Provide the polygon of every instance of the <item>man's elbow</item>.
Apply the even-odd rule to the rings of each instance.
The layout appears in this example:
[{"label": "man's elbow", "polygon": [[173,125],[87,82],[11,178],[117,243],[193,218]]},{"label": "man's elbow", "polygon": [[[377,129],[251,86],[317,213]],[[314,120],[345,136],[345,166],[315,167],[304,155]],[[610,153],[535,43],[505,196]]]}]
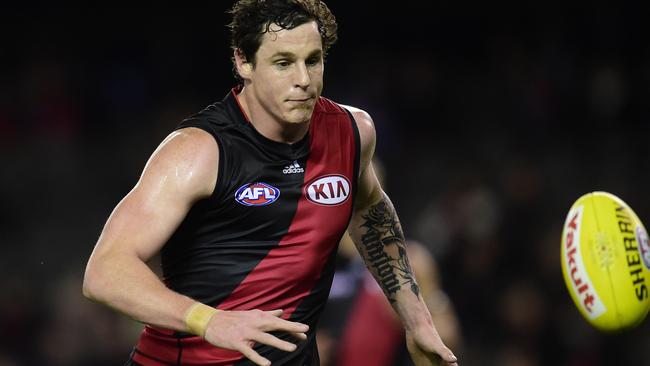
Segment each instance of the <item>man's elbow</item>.
[{"label": "man's elbow", "polygon": [[103,298],[102,289],[106,287],[101,284],[103,282],[102,278],[104,277],[101,270],[101,265],[97,263],[91,259],[88,264],[86,268],[83,280],[82,291],[83,295],[90,300],[98,302]]},{"label": "man's elbow", "polygon": [[365,213],[370,207],[375,205],[381,201],[386,197],[382,189],[378,186],[373,186],[373,188],[366,192],[361,192],[357,198],[354,208],[354,213]]},{"label": "man's elbow", "polygon": [[91,270],[90,265],[86,268],[86,271],[83,279],[82,292],[83,296],[89,299],[94,301],[96,297],[96,292],[94,282],[92,278]]}]

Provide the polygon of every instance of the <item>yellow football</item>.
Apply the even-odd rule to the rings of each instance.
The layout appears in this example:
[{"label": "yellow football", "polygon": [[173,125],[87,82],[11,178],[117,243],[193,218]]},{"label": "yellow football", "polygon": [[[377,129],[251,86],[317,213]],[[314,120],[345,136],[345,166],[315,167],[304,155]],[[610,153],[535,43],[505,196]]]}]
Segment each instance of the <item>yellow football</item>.
[{"label": "yellow football", "polygon": [[633,328],[643,321],[650,307],[650,249],[647,232],[639,219],[630,207],[618,197],[606,192],[593,192],[580,197],[573,205],[568,214],[563,228],[561,248],[561,261],[564,280],[571,297],[582,315],[589,323],[601,330],[611,332]]}]

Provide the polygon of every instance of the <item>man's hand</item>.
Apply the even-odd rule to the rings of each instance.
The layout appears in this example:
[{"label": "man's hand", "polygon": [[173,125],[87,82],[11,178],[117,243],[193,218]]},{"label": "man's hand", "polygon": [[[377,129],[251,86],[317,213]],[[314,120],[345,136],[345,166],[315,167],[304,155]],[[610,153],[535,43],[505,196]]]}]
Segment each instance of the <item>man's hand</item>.
[{"label": "man's hand", "polygon": [[416,366],[458,366],[457,360],[452,351],[447,348],[442,341],[435,328],[427,327],[419,327],[422,328],[412,332],[406,332],[407,347],[413,361]]},{"label": "man's hand", "polygon": [[284,341],[270,334],[273,331],[281,331],[290,333],[299,340],[305,340],[307,337],[305,333],[309,328],[306,324],[288,321],[280,318],[283,310],[264,311],[256,310],[248,311],[219,311],[212,316],[205,334],[205,340],[218,347],[239,351],[246,357],[256,364],[262,366],[266,366],[272,364],[269,360],[259,355],[253,348],[255,343],[261,343],[289,352],[296,350],[297,346],[292,343]]}]

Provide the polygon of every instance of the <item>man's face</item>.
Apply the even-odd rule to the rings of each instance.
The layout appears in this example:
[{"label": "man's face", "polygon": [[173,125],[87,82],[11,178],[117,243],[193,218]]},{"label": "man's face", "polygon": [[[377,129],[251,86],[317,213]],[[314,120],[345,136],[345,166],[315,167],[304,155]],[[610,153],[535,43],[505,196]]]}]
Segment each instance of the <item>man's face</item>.
[{"label": "man's face", "polygon": [[269,32],[265,33],[256,55],[256,63],[250,75],[255,97],[266,113],[276,120],[282,123],[300,123],[308,121],[311,117],[315,103],[322,91],[324,69],[322,43],[316,22],[312,21],[299,26],[290,30],[282,29],[276,25],[272,25]]}]

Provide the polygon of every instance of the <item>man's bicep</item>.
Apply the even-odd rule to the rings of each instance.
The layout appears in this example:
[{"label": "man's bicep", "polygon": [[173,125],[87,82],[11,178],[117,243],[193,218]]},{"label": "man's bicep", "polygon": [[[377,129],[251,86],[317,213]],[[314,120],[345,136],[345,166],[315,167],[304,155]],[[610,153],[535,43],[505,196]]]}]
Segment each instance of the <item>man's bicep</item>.
[{"label": "man's bicep", "polygon": [[360,151],[359,161],[360,165],[358,181],[358,188],[355,200],[355,211],[362,209],[381,199],[381,188],[373,167],[372,162],[375,148],[376,138],[374,123],[371,116],[366,112],[358,108],[346,105],[345,108],[349,110],[357,127],[359,135]]},{"label": "man's bicep", "polygon": [[382,190],[373,166],[371,162],[361,173],[358,182],[358,192],[355,201],[355,211],[362,210],[381,200],[382,198]]},{"label": "man's bicep", "polygon": [[218,154],[218,149],[214,140],[204,132],[198,131],[177,132],[169,136],[154,153],[148,162],[139,181],[131,192],[118,204],[108,220],[97,244],[96,254],[112,252],[136,255],[145,262],[159,251],[185,217],[189,210],[196,201],[211,194],[216,181]]},{"label": "man's bicep", "polygon": [[118,204],[109,218],[104,228],[97,244],[97,254],[110,252],[136,255],[142,260],[146,262],[158,252],[185,216],[187,210],[181,205],[174,205],[159,194],[152,194],[136,187]]}]

